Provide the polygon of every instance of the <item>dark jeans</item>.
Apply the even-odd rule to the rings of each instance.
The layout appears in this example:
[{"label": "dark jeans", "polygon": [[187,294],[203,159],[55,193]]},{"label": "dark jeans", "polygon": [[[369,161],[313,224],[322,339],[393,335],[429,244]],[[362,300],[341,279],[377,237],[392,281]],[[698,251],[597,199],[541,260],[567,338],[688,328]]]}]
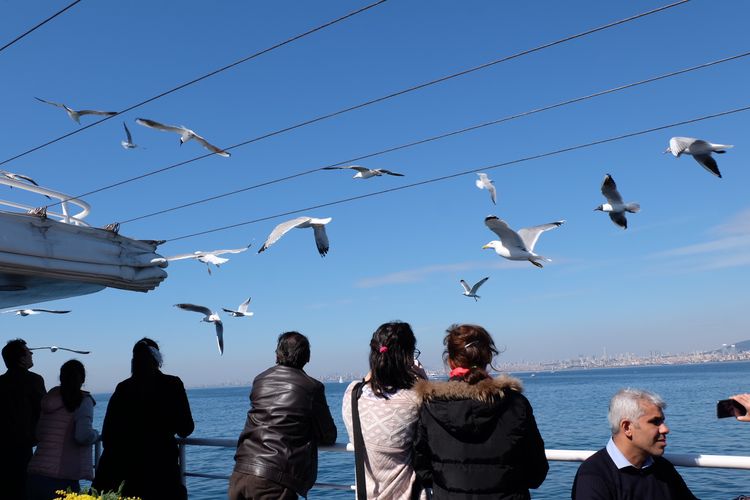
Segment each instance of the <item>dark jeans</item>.
[{"label": "dark jeans", "polygon": [[4,444],[0,444],[0,496],[5,500],[26,500],[26,469],[33,453],[32,447],[22,447]]},{"label": "dark jeans", "polygon": [[296,492],[284,486],[266,479],[252,475],[240,473],[235,471],[231,474],[228,495],[229,500],[297,500],[298,496]]},{"label": "dark jeans", "polygon": [[50,500],[59,497],[55,492],[59,490],[64,491],[70,488],[71,492],[77,493],[80,492],[79,480],[58,479],[34,474],[29,474],[27,478],[27,496],[28,500]]}]

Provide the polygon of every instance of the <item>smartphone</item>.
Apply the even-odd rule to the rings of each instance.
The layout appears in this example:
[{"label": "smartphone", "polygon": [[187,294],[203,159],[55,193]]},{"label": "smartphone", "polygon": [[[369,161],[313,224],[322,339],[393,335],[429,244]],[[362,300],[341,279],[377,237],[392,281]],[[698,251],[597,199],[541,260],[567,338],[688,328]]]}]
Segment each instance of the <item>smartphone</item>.
[{"label": "smartphone", "polygon": [[724,418],[731,417],[744,416],[747,412],[744,406],[738,402],[732,399],[726,399],[717,401],[716,412],[718,418]]}]

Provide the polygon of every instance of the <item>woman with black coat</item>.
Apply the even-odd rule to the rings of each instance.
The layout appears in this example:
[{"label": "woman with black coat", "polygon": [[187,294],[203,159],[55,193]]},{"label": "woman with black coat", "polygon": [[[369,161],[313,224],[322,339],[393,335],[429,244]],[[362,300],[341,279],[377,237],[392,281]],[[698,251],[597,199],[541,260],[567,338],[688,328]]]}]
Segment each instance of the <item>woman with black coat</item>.
[{"label": "woman with black coat", "polygon": [[520,381],[507,375],[494,379],[488,375],[486,368],[498,352],[490,335],[484,328],[474,325],[452,325],[444,340],[445,348],[444,357],[451,369],[449,382],[421,381],[414,387],[422,401],[415,445],[415,468],[422,484],[432,486],[434,499],[488,499],[521,500],[530,499],[529,489],[538,488],[545,479],[549,467],[545,454],[543,441],[537,427],[529,401],[523,395]]}]

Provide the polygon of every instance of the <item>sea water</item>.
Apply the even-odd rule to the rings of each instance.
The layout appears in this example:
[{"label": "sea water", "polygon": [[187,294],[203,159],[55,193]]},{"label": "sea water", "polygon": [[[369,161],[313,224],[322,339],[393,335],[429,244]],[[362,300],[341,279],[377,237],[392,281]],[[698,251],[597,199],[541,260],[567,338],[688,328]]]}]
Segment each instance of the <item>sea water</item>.
[{"label": "sea water", "polygon": [[[595,450],[604,446],[610,434],[606,415],[609,398],[620,388],[629,387],[648,389],[661,395],[667,401],[666,422],[670,429],[667,453],[698,453],[718,455],[750,455],[750,423],[739,422],[732,418],[718,420],[715,415],[715,401],[740,392],[750,392],[750,362],[545,372],[516,374],[523,382],[526,395],[531,402],[546,448]],[[187,390],[196,427],[192,437],[236,439],[244,424],[249,404],[247,387]],[[741,494],[750,494],[750,470],[715,469],[677,467],[691,489],[699,498],[729,500]],[[234,449],[188,446],[186,462],[188,471],[231,475]],[[550,462],[550,470],[544,484],[532,493],[534,499],[570,499],[570,488],[579,463]],[[319,454],[318,482],[352,484],[354,480],[353,453],[324,452]],[[196,478],[187,478],[190,499],[201,500],[226,498],[227,481]],[[338,442],[345,443],[348,439],[341,415],[341,402],[347,383],[326,383],[326,396],[338,429]],[[353,499],[353,492],[313,489],[308,498]],[[109,395],[96,395],[95,426],[100,429]]]}]

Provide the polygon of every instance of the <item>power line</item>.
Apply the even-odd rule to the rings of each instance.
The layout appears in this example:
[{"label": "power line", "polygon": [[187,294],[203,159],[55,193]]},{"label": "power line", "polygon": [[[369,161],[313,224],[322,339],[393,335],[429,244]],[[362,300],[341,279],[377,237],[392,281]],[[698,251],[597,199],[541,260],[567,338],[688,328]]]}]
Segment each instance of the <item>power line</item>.
[{"label": "power line", "polygon": [[342,204],[358,200],[438,182],[481,171],[491,170],[529,161],[557,155],[564,153],[638,136],[666,129],[729,115],[750,110],[750,105],[743,107],[668,124],[595,141],[568,147],[487,166],[470,169],[413,183],[329,202],[288,211],[256,219],[206,230],[168,239],[164,242],[171,242],[235,228],[306,211]]},{"label": "power line", "polygon": [[56,17],[60,15],[80,2],[82,0],[76,0],[70,4],[51,16],[36,25],[20,35],[17,36],[17,37],[0,48],[0,53],[4,50],[17,42],[39,28]]},{"label": "power line", "polygon": [[742,53],[653,77],[567,100],[468,127],[370,153],[342,161],[311,169],[268,181],[182,204],[131,218],[120,222],[121,225],[201,204],[281,182],[317,172],[325,168],[347,164],[415,146],[431,142],[524,117],[628,89],[706,68],[727,62],[750,56],[750,51]]},{"label": "power line", "polygon": [[[461,76],[504,62],[582,37],[684,4],[691,0],[679,0],[679,1],[594,28],[572,35],[529,49],[468,69],[399,91],[324,115],[241,142],[223,149],[231,150],[305,126],[383,101]],[[209,153],[132,177],[86,192],[63,201],[84,197],[114,188],[164,172],[214,155],[213,153]],[[63,202],[47,205],[48,208]],[[113,117],[112,115],[92,125]],[[132,107],[119,113],[122,113],[134,108]],[[9,160],[0,163],[2,165]],[[16,156],[10,160],[20,157]]]},{"label": "power line", "polygon": [[344,20],[366,11],[387,1],[388,0],[379,0],[373,3],[299,34],[239,60],[203,75],[138,103],[130,106],[118,112],[114,115],[108,116],[102,119],[46,142],[0,162],[0,166],[50,145],[77,134],[108,120],[137,108],[215,75],[281,47],[338,23]]}]

